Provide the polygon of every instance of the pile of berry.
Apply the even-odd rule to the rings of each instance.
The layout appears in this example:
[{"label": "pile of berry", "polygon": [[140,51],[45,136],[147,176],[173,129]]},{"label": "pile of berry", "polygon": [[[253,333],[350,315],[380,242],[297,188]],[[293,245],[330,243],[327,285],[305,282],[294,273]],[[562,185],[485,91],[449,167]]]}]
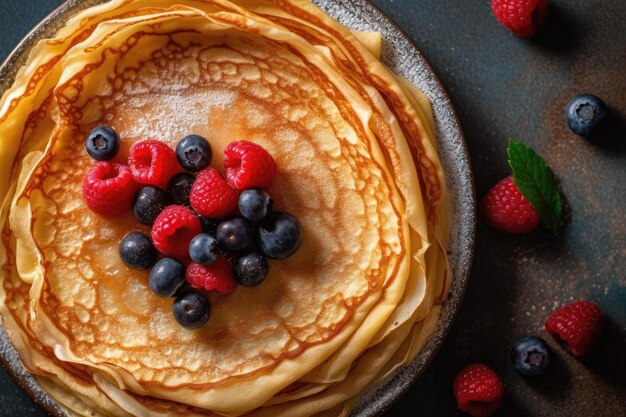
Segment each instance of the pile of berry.
[{"label": "pile of berry", "polygon": [[266,258],[281,259],[291,256],[300,246],[302,235],[300,223],[289,213],[272,210],[272,200],[264,189],[271,184],[276,174],[276,165],[271,155],[259,145],[246,141],[231,142],[226,148],[224,156],[225,178],[211,165],[213,149],[207,140],[197,135],[186,136],[178,144],[175,151],[162,142],[155,140],[138,141],[131,147],[127,163],[113,162],[119,151],[119,137],[109,126],[99,126],[91,132],[86,143],[87,154],[98,161],[87,174],[82,189],[84,200],[91,210],[105,217],[116,217],[132,211],[139,222],[153,227],[150,235],[136,231],[125,236],[120,243],[119,251],[122,261],[130,268],[141,270],[151,269],[149,283],[154,293],[163,297],[176,297],[173,308],[174,317],[185,328],[197,328],[207,323],[210,313],[210,304],[204,293],[213,291],[221,296],[232,293],[238,284],[248,287],[257,286],[267,277],[269,267]]}]

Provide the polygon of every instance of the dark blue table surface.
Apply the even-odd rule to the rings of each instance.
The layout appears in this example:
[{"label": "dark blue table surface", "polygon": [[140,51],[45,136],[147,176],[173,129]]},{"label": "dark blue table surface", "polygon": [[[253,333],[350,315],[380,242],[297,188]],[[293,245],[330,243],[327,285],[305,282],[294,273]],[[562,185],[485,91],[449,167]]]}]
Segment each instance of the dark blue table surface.
[{"label": "dark blue table surface", "polygon": [[[626,199],[626,6],[623,0],[551,0],[552,13],[547,25],[534,40],[520,40],[506,31],[493,18],[488,0],[374,0],[416,42],[443,81],[458,112],[467,137],[479,196],[498,180],[510,173],[504,154],[508,138],[515,138],[533,146],[553,167],[567,200],[567,225],[558,239],[542,229],[526,236],[508,236],[479,225],[473,272],[464,304],[444,346],[424,376],[386,416],[443,416],[462,415],[456,409],[451,387],[454,376],[465,364],[477,361],[489,364],[502,376],[508,394],[499,415],[515,417],[543,416],[626,417]],[[545,318],[555,307],[576,299],[595,300],[605,311],[610,321],[598,349],[583,360],[576,360],[557,346],[542,330]],[[593,143],[573,135],[563,123],[563,107],[574,94],[588,92],[601,96],[612,107],[613,121],[609,132]],[[0,0],[0,61],[31,28],[59,4],[60,0]],[[516,374],[509,362],[510,343],[517,337],[527,334],[540,334],[547,338],[556,353],[554,363],[546,374],[536,379],[526,379]],[[36,417],[45,415],[17,387],[5,372],[0,370],[0,417]]]}]

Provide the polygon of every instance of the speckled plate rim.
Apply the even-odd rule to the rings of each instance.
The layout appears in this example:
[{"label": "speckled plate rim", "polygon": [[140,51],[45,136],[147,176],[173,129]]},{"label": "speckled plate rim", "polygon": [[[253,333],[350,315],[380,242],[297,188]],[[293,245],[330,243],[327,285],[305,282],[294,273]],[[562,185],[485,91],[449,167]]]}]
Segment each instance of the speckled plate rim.
[{"label": "speckled plate rim", "polygon": [[[449,251],[449,257],[453,278],[448,298],[443,306],[437,327],[433,335],[411,363],[398,369],[390,376],[367,391],[357,404],[351,416],[356,417],[371,417],[380,415],[390,408],[413,384],[422,374],[441,346],[450,329],[461,304],[469,278],[474,251],[476,220],[476,202],[471,163],[458,117],[444,88],[428,62],[408,36],[376,6],[368,0],[313,0],[320,8],[351,29],[381,32],[383,39],[383,54],[382,61],[396,73],[407,78],[427,94],[432,104],[436,127],[437,144],[452,199],[453,215]],[[40,40],[53,35],[69,17],[88,7],[108,1],[106,0],[67,0],[40,22],[19,44],[0,67],[0,96],[11,86],[18,70],[25,62],[32,47]],[[14,380],[42,409],[55,416],[64,417],[63,411],[25,368],[0,322],[0,362]]]}]

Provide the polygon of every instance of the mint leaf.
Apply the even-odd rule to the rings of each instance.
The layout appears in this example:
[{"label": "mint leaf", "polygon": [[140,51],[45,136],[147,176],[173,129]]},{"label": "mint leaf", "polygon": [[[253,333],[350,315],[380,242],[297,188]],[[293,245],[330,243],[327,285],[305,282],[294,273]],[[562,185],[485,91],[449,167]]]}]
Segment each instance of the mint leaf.
[{"label": "mint leaf", "polygon": [[513,172],[513,180],[520,191],[533,207],[535,208],[546,225],[556,234],[562,215],[562,196],[555,181],[553,173],[543,159],[536,154],[532,149],[521,143],[510,140],[507,152],[508,152],[509,163]]}]

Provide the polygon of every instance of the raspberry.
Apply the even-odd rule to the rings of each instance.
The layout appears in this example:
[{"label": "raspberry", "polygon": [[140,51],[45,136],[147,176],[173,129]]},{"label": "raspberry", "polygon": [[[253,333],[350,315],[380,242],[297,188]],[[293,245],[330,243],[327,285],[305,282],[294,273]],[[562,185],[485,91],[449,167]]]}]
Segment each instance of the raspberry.
[{"label": "raspberry", "polygon": [[201,215],[206,217],[217,218],[232,214],[237,211],[238,205],[239,195],[234,189],[230,187],[215,168],[207,168],[199,173],[191,188],[190,200],[191,206]]},{"label": "raspberry", "polygon": [[203,289],[207,291],[215,291],[221,295],[227,295],[233,293],[236,287],[236,282],[233,275],[231,264],[227,261],[225,257],[220,256],[217,261],[209,266],[204,266],[197,263],[192,263],[187,267],[186,274],[186,280],[194,289]]},{"label": "raspberry", "polygon": [[93,211],[105,217],[113,217],[121,215],[125,213],[131,209],[135,193],[138,188],[132,177],[131,172],[128,166],[113,162],[104,161],[95,163],[85,178],[82,187],[82,191],[83,197],[88,207]]},{"label": "raspberry", "polygon": [[602,333],[605,321],[604,313],[593,303],[586,301],[578,301],[560,308],[553,313],[547,320],[545,324],[546,330],[550,333],[570,352],[575,356],[579,357],[584,356],[597,341]]},{"label": "raspberry", "polygon": [[175,152],[165,143],[155,140],[146,140],[135,143],[131,148],[128,159],[129,165],[134,179],[138,184],[152,185],[160,188],[166,191],[169,180],[176,174],[184,171],[178,163]]},{"label": "raspberry", "polygon": [[483,220],[490,226],[495,229],[511,233],[526,233],[530,232],[536,228],[541,220],[539,215],[522,194],[514,183],[512,176],[502,180],[493,187],[482,200],[480,206],[480,213]]},{"label": "raspberry", "polygon": [[548,14],[548,0],[492,0],[492,8],[496,18],[501,24],[518,36],[526,38],[533,36],[545,20]]},{"label": "raspberry", "polygon": [[500,379],[497,374],[484,364],[476,363],[469,365],[460,371],[456,377],[454,383],[454,393],[459,409],[475,417],[484,417],[492,415],[501,405],[504,393],[504,388]]},{"label": "raspberry", "polygon": [[246,189],[255,187],[264,188],[269,186],[273,180],[276,174],[276,165],[274,160],[268,152],[260,146],[254,143],[247,141],[237,141],[231,143],[226,147],[224,159],[225,175],[228,182],[233,188],[239,191]]},{"label": "raspberry", "polygon": [[188,208],[182,206],[172,205],[164,209],[157,217],[153,225],[151,236],[155,247],[161,252],[167,256],[180,260],[187,260],[189,257],[188,249],[191,241],[194,237],[201,233],[201,224],[199,219],[195,213]]}]

